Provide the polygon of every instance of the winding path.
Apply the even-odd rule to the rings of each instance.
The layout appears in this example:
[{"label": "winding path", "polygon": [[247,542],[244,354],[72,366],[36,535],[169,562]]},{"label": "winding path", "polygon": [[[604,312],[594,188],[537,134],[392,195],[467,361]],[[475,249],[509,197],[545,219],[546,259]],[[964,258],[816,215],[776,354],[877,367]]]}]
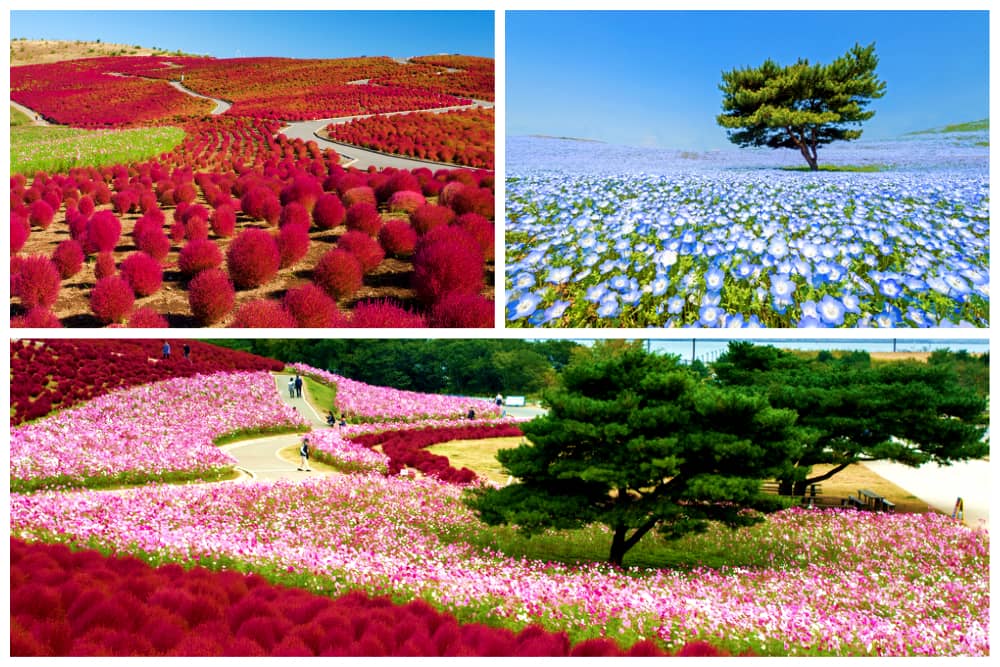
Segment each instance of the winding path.
[{"label": "winding path", "polygon": [[194,97],[209,100],[215,103],[216,107],[212,110],[211,115],[220,115],[224,113],[232,107],[231,103],[227,101],[202,95],[195,92],[186,87],[179,80],[175,80],[169,82],[172,87],[184,93]]},{"label": "winding path", "polygon": [[51,126],[52,124],[43,117],[40,113],[29,108],[11,99],[10,102],[11,106],[28,116],[31,120],[31,124],[37,126]]}]

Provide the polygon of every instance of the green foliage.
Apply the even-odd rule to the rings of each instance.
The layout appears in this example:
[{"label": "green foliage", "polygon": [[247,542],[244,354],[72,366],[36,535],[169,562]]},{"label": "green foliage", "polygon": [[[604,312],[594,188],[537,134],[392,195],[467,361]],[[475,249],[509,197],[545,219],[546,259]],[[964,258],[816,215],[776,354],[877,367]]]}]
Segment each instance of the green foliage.
[{"label": "green foliage", "polygon": [[[818,165],[816,171],[834,172],[878,173],[891,170],[893,166],[884,164],[868,164],[864,165]],[[780,169],[787,171],[814,171],[808,166],[787,166]]]},{"label": "green foliage", "polygon": [[10,124],[11,128],[24,126],[32,124],[32,119],[18,109],[11,105],[10,110]]},{"label": "green foliage", "polygon": [[[860,461],[886,459],[915,467],[930,461],[942,464],[985,456],[990,448],[984,440],[987,404],[983,395],[962,386],[951,356],[940,352],[937,361],[928,364],[912,361],[872,364],[866,355],[806,359],[768,346],[758,346],[745,342],[732,342],[724,355],[713,366],[718,386],[756,392],[767,397],[772,406],[798,411],[800,424],[814,435],[814,442],[805,448],[794,469],[777,478],[800,487],[827,479],[847,465]],[[805,479],[812,465],[823,463],[836,466],[824,475]],[[979,375],[985,384],[988,369]],[[985,364],[969,357],[970,364]]]},{"label": "green foliage", "polygon": [[573,351],[581,346],[573,341],[474,340],[346,340],[342,339],[322,340],[291,339],[287,340],[224,340],[217,344],[278,359],[288,363],[300,362],[370,384],[421,392],[463,395],[491,396],[499,392],[506,394],[535,394],[553,385],[556,373],[567,364]]},{"label": "green foliage", "polygon": [[885,92],[885,83],[878,79],[875,72],[878,61],[873,43],[864,48],[857,44],[844,55],[827,64],[810,64],[806,58],[784,67],[769,59],[758,67],[738,68],[722,72],[723,113],[717,116],[717,122],[728,130],[729,140],[740,146],[764,146],[799,150],[811,169],[817,170],[817,150],[819,146],[839,140],[852,140],[861,137],[861,130],[851,128],[874,116],[874,111],[866,109],[871,100],[881,98]]},{"label": "green foliage", "polygon": [[161,473],[151,473],[139,471],[128,471],[109,476],[79,477],[64,475],[26,479],[10,478],[10,493],[30,493],[43,490],[48,491],[56,491],[72,489],[109,489],[158,483],[175,484],[193,482],[208,482],[219,481],[233,478],[236,474],[232,467],[226,467],[194,471],[169,471]]},{"label": "green foliage", "polygon": [[673,538],[706,529],[713,520],[732,526],[749,525],[761,519],[757,513],[743,511],[750,508],[765,512],[780,509],[782,504],[760,495],[760,480],[782,474],[802,450],[804,434],[794,426],[795,412],[771,408],[764,396],[750,392],[729,390],[704,383],[675,357],[650,354],[637,345],[614,341],[597,344],[563,371],[558,388],[545,393],[550,412],[521,427],[530,443],[498,452],[499,463],[519,482],[499,489],[485,487],[471,491],[465,501],[490,525],[511,524],[528,536],[549,528],[573,529],[598,522],[613,532],[609,561],[621,565],[624,554],[654,528],[664,537]]},{"label": "green foliage", "polygon": [[169,151],[184,139],[184,131],[174,127],[142,128],[127,130],[85,130],[63,127],[23,125],[11,128],[11,172],[32,175],[39,170],[51,173],[66,172],[76,166],[100,166],[139,161]]},{"label": "green foliage", "polygon": [[934,134],[949,133],[989,131],[989,118],[985,119],[956,124],[947,125],[942,128],[929,129],[907,133],[909,135]]}]

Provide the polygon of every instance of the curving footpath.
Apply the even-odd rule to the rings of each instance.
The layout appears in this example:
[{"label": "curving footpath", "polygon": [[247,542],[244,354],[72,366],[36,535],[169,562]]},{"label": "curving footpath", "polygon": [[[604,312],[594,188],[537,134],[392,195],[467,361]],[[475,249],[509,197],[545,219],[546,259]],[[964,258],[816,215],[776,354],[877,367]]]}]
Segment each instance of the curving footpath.
[{"label": "curving footpath", "polygon": [[194,97],[209,100],[215,103],[216,107],[212,110],[211,115],[220,115],[229,110],[233,105],[229,102],[218,98],[214,98],[199,94],[186,87],[178,80],[174,80],[169,82],[171,86],[180,91]]},{"label": "curving footpath", "polygon": [[51,126],[52,124],[44,118],[42,114],[27,107],[11,99],[10,103],[12,107],[17,109],[32,119],[32,125],[39,126]]}]

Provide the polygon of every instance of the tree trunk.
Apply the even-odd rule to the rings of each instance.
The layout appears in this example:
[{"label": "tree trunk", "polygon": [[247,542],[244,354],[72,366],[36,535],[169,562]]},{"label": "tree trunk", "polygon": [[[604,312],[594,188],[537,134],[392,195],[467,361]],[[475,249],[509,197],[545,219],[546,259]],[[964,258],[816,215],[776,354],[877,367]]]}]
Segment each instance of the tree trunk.
[{"label": "tree trunk", "polygon": [[623,558],[627,550],[626,545],[625,535],[627,531],[627,527],[623,526],[617,526],[613,536],[609,558],[610,563],[622,568]]},{"label": "tree trunk", "polygon": [[804,143],[800,145],[800,151],[809,166],[811,171],[818,171],[818,161],[814,152],[811,153],[808,146]]}]

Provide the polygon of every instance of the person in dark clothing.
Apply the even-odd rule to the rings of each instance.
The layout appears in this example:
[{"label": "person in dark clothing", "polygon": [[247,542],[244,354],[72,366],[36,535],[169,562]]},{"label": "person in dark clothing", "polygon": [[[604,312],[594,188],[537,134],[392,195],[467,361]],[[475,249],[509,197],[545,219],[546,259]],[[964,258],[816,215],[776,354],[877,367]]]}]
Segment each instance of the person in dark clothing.
[{"label": "person in dark clothing", "polygon": [[328,426],[332,426],[336,423],[336,419],[334,414],[331,409],[331,411],[328,411],[328,414],[326,418],[326,422]]},{"label": "person in dark clothing", "polygon": [[308,435],[303,436],[299,451],[301,459],[301,465],[297,470],[304,471],[312,471],[309,467],[309,458],[310,452]]},{"label": "person in dark clothing", "polygon": [[190,360],[190,355],[191,349],[189,344],[185,342],[182,349],[184,358]]},{"label": "person in dark clothing", "polygon": [[475,412],[473,408],[470,408],[466,416],[467,418],[471,420],[475,418]]},{"label": "person in dark clothing", "polygon": [[170,359],[171,347],[168,341],[164,341],[162,348],[162,359]]},{"label": "person in dark clothing", "polygon": [[295,385],[296,396],[300,398],[302,397],[302,390],[303,382],[302,378],[297,374],[294,381]]}]

